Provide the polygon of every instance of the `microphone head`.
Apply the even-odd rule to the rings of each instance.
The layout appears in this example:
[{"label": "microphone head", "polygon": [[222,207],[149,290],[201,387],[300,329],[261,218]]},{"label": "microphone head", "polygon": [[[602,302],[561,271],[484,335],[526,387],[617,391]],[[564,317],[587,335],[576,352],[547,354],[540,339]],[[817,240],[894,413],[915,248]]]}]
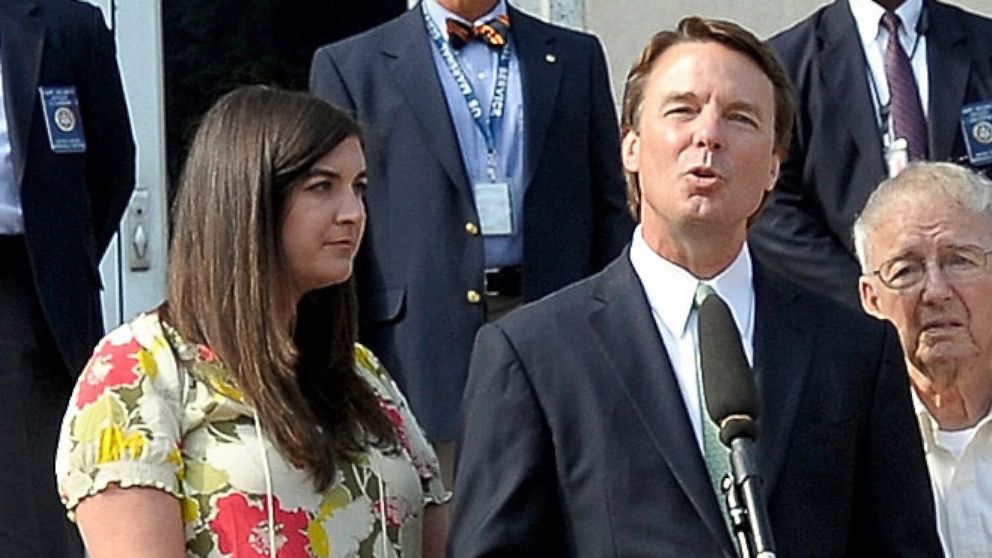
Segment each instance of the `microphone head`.
[{"label": "microphone head", "polygon": [[752,440],[757,439],[758,429],[757,423],[751,416],[743,415],[731,415],[725,418],[720,425],[719,437],[721,441],[725,446],[730,447],[733,440],[740,437],[748,438]]},{"label": "microphone head", "polygon": [[754,375],[748,363],[741,344],[739,333],[729,309],[720,297],[712,295],[705,299],[698,309],[698,336],[700,365],[706,408],[710,417],[721,429],[721,439],[727,446],[732,439],[741,436],[756,438],[759,413],[759,399]]}]

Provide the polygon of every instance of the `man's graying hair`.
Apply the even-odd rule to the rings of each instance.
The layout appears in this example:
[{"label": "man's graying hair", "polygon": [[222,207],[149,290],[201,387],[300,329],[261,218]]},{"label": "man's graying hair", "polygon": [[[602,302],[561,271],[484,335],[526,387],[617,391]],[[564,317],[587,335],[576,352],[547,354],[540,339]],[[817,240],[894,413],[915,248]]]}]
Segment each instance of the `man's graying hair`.
[{"label": "man's graying hair", "polygon": [[890,216],[889,210],[897,200],[913,199],[921,203],[931,204],[943,200],[956,204],[961,210],[985,214],[992,220],[992,181],[969,169],[955,164],[943,162],[917,162],[911,164],[896,176],[883,181],[868,199],[863,210],[853,225],[853,239],[857,257],[863,273],[870,273],[868,250],[868,235]]}]

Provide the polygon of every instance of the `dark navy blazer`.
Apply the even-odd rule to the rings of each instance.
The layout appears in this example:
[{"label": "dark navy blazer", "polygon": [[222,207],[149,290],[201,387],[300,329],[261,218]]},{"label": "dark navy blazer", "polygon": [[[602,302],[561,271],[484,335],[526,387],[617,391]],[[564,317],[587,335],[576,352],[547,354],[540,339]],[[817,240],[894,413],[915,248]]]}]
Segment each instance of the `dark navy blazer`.
[{"label": "dark navy blazer", "polygon": [[[485,321],[484,305],[467,301],[467,291],[483,292],[483,241],[468,224],[480,222],[434,62],[420,7],[362,35],[319,49],[313,59],[310,84],[312,92],[352,111],[367,128],[367,158],[370,187],[367,195],[368,227],[357,265],[362,322],[361,338],[383,361],[405,391],[413,410],[435,442],[454,439],[474,333]],[[533,300],[599,269],[619,253],[632,231],[632,222],[626,210],[617,124],[602,48],[594,37],[547,24],[509,7],[524,92],[525,172],[523,282],[524,300]]]},{"label": "dark navy blazer", "polygon": [[[98,9],[86,3],[57,0],[5,0],[0,3],[0,60],[2,64],[4,96],[15,178],[20,187],[26,241],[37,291],[46,317],[68,371],[73,377],[78,374],[104,331],[99,300],[99,264],[126,207],[135,183],[135,150],[116,57],[114,39]],[[86,139],[86,153],[56,154],[50,147],[38,87],[75,85]]]},{"label": "dark navy blazer", "polygon": [[[627,251],[604,271],[481,328],[472,361],[465,403],[465,429],[461,439],[449,555],[459,558],[533,557],[644,558],[668,557],[729,558],[736,556],[684,405],[678,383]],[[756,263],[754,271],[755,306],[754,371],[761,399],[757,453],[778,555],[784,558],[941,557],[923,448],[911,404],[907,374],[894,328],[778,277]]]}]

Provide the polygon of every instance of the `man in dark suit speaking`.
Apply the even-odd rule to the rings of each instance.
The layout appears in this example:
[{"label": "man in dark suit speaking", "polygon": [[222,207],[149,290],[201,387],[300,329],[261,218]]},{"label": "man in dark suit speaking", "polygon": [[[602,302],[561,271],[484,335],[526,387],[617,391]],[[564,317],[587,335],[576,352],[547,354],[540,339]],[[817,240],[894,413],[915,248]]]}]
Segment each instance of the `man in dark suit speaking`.
[{"label": "man in dark suit speaking", "polygon": [[964,161],[985,170],[992,161],[987,138],[975,140],[975,116],[992,111],[992,20],[935,0],[835,0],[795,26],[773,37],[769,43],[780,57],[795,86],[798,109],[790,152],[783,162],[778,184],[750,238],[756,256],[775,270],[815,290],[859,308],[857,284],[860,274],[850,232],[858,212],[883,177],[895,175],[909,160]]},{"label": "man in dark suit speaking", "polygon": [[472,341],[479,326],[525,301],[535,299],[600,269],[620,252],[634,226],[624,207],[618,128],[602,49],[594,37],[547,24],[518,11],[504,0],[426,0],[402,16],[369,32],[316,51],[311,70],[311,90],[319,96],[351,110],[368,127],[366,140],[370,188],[367,195],[368,229],[356,266],[362,319],[361,339],[376,352],[400,383],[432,442],[442,443],[438,449],[446,473],[450,474],[451,441],[455,438]]},{"label": "man in dark suit speaking", "polygon": [[746,30],[727,22],[688,17],[677,29],[656,34],[629,74],[624,97],[622,156],[640,222],[628,249],[604,271],[480,329],[467,383],[450,555],[459,557],[732,557],[736,552],[713,480],[727,456],[713,441],[713,424],[702,412],[703,391],[697,379],[696,294],[713,291],[728,304],[761,395],[758,465],[779,557],[807,558],[857,556],[940,556],[921,442],[914,421],[898,342],[891,328],[805,290],[752,261],[745,242],[747,226],[775,181],[787,147],[794,109],[787,77],[771,51]]},{"label": "man in dark suit speaking", "polygon": [[76,529],[67,521],[55,489],[53,466],[58,430],[75,379],[104,330],[101,315],[99,262],[118,226],[134,185],[134,146],[115,53],[114,39],[98,9],[86,3],[66,0],[3,0],[0,4],[0,80],[3,86],[0,107],[0,400],[3,406],[0,434],[0,554],[6,558],[71,558],[83,555]]}]

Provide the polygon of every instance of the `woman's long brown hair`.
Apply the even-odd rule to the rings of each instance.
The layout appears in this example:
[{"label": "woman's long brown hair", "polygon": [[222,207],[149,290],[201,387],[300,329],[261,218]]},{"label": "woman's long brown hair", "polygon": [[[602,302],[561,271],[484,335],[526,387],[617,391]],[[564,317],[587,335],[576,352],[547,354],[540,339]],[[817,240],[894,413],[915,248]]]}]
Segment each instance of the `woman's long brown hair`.
[{"label": "woman's long brown hair", "polygon": [[355,372],[354,345],[357,338],[357,306],[353,279],[306,294],[296,307],[292,331],[280,320],[278,284],[281,280],[279,264],[279,235],[286,201],[299,180],[316,161],[348,137],[360,137],[360,126],[345,112],[309,95],[261,86],[247,86],[223,96],[205,116],[195,136],[183,172],[173,212],[174,228],[169,260],[167,319],[188,339],[208,345],[228,368],[247,402],[254,407],[269,437],[290,461],[308,470],[317,488],[323,490],[334,480],[336,460],[350,459],[370,445],[395,448],[396,434],[369,387]]}]

